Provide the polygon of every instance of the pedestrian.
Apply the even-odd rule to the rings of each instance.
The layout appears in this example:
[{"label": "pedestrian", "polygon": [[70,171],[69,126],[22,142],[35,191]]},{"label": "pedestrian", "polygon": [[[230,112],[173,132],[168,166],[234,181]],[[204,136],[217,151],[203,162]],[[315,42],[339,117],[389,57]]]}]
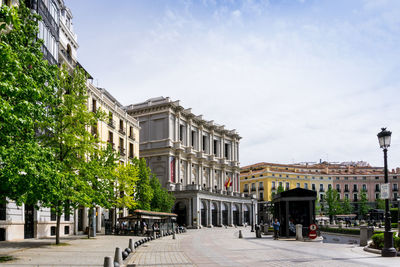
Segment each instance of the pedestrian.
[{"label": "pedestrian", "polygon": [[280,224],[277,218],[275,218],[275,220],[272,225],[273,225],[274,233],[274,240],[277,240],[278,239]]}]

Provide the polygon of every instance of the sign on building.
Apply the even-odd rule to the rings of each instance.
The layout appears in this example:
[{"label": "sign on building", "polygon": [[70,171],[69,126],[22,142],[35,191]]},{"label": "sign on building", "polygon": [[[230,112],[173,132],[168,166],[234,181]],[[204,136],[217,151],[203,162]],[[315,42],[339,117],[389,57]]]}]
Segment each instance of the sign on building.
[{"label": "sign on building", "polygon": [[381,184],[381,199],[390,199],[390,190],[389,183],[384,183],[386,184]]}]

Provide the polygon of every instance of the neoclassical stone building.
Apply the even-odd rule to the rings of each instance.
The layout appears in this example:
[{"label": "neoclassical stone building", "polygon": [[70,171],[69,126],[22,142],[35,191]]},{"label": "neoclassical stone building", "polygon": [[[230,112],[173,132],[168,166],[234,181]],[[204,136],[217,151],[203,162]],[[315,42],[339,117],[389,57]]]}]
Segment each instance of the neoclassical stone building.
[{"label": "neoclassical stone building", "polygon": [[[239,193],[239,142],[241,138],[234,130],[228,130],[223,126],[203,119],[202,115],[197,116],[188,109],[183,108],[178,101],[173,101],[169,98],[159,97],[126,107],[127,113],[139,120],[140,128],[140,156],[146,159],[149,166],[154,174],[156,174],[163,186],[174,193],[176,200],[174,212],[178,214],[178,224],[196,228],[203,226],[240,225],[246,222],[250,224],[255,217],[256,201]],[[229,182],[230,186],[226,186]]]}]

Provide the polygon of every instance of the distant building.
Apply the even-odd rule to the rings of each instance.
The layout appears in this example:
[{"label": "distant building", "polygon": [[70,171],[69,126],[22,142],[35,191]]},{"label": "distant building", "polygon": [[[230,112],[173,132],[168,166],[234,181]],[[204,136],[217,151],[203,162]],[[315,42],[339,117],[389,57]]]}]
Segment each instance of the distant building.
[{"label": "distant building", "polygon": [[[227,130],[224,126],[218,125],[211,121],[204,120],[202,116],[193,114],[190,109],[186,109],[180,105],[180,101],[173,101],[168,98],[160,97],[126,107],[127,113],[138,119],[140,124],[140,156],[145,158],[153,173],[157,176],[164,187],[173,192],[176,198],[174,212],[178,214],[178,224],[196,228],[200,226],[227,225],[250,223],[255,203],[249,198],[243,197],[239,192],[239,142],[241,138],[234,130]],[[229,187],[225,186],[230,183]]]},{"label": "distant building", "polygon": [[[284,190],[288,189],[299,188],[311,189],[317,192],[317,196],[320,202],[324,201],[326,192],[329,188],[336,189],[339,193],[341,200],[348,198],[357,209],[361,191],[365,190],[371,206],[374,207],[376,199],[380,197],[380,185],[384,183],[383,171],[383,167],[373,167],[364,162],[356,162],[334,163],[323,162],[319,163],[283,164],[279,164],[263,162],[243,167],[242,166],[240,177],[241,191],[245,194],[256,194],[258,200],[263,203],[267,203],[271,201],[273,195],[277,193],[278,186],[282,186]],[[397,205],[398,189],[400,177],[400,167],[389,172],[389,181],[391,185],[391,201]],[[258,205],[261,209],[267,205]]]}]

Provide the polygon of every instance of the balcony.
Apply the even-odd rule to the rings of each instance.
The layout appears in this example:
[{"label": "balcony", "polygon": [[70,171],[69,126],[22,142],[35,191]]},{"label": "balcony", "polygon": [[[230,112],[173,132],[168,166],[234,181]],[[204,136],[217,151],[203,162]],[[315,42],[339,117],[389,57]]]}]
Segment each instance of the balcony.
[{"label": "balcony", "polygon": [[193,147],[189,146],[191,147],[187,147],[186,146],[185,151],[188,156],[194,156],[195,155],[195,151],[194,151]]},{"label": "balcony", "polygon": [[133,134],[131,134],[127,137],[130,139],[134,141],[135,141],[135,138]]},{"label": "balcony", "polygon": [[341,189],[339,188],[334,189],[339,193],[341,193]]},{"label": "balcony", "polygon": [[216,160],[215,155],[209,155],[208,158],[208,160],[214,163],[218,162],[217,161],[217,158]]},{"label": "balcony", "polygon": [[223,165],[227,165],[228,164],[226,158],[220,158],[219,160],[219,164]]},{"label": "balcony", "polygon": [[122,147],[118,147],[119,152],[121,156],[125,156],[125,149]]},{"label": "balcony", "polygon": [[353,188],[353,192],[358,192],[359,191],[358,188]]},{"label": "balcony", "polygon": [[263,186],[259,186],[258,190],[264,190],[264,187]]},{"label": "balcony", "polygon": [[129,159],[133,159],[134,158],[133,153],[130,153],[128,157]]},{"label": "balcony", "polygon": [[346,187],[344,190],[345,193],[348,193],[349,191],[348,187],[347,189]]},{"label": "balcony", "polygon": [[394,192],[398,192],[398,188],[393,188],[392,191]]},{"label": "balcony", "polygon": [[174,149],[182,151],[184,151],[184,148],[181,141],[176,141],[178,142],[174,142]]},{"label": "balcony", "polygon": [[202,159],[206,159],[206,156],[204,152],[203,151],[199,151],[198,153],[197,151],[197,158]]},{"label": "balcony", "polygon": [[375,192],[380,192],[380,188],[378,187],[379,188],[375,188]]},{"label": "balcony", "polygon": [[120,134],[124,135],[126,134],[125,128],[123,126],[122,128],[120,127],[118,131],[120,132],[118,133],[122,133]]},{"label": "balcony", "polygon": [[254,188],[251,188],[251,192],[255,192],[256,190],[255,186]]},{"label": "balcony", "polygon": [[368,189],[364,188],[361,190],[367,193],[368,191]]},{"label": "balcony", "polygon": [[115,129],[115,124],[113,120],[109,120],[108,124],[111,128]]},{"label": "balcony", "polygon": [[56,65],[57,63],[57,61],[47,48],[45,45],[42,45],[42,51],[44,59],[47,60],[50,65]]},{"label": "balcony", "polygon": [[320,192],[325,192],[324,188],[320,188],[319,191]]}]

